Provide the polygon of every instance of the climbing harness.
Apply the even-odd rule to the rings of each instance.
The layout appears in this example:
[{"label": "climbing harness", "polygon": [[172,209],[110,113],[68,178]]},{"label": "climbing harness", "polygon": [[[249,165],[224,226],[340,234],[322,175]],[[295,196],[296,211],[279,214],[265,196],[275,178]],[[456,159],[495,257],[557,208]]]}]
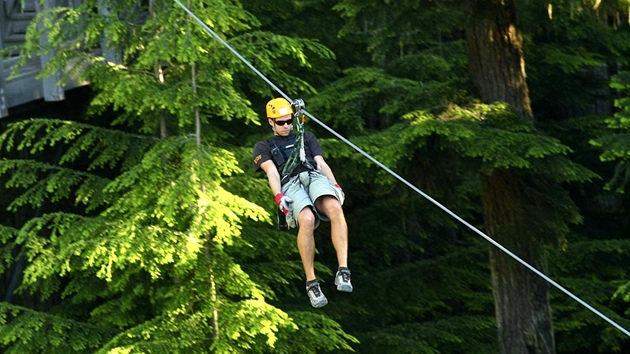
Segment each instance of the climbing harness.
[{"label": "climbing harness", "polygon": [[[415,186],[397,174],[378,160],[332,129],[305,110],[301,108],[301,112],[335,136],[406,185],[414,191],[435,205],[502,251],[559,290],[623,333],[630,337],[630,332],[556,282],[487,235],[460,217],[449,209]],[[173,0],[186,12],[202,27],[213,37],[221,43],[262,79],[270,85],[275,91],[279,93],[290,102],[292,102],[290,98],[240,54],[185,6],[178,0]]]},{"label": "climbing harness", "polygon": [[[273,160],[281,173],[281,180],[282,184],[286,183],[295,173],[296,168],[303,166],[302,170],[306,169],[311,171],[315,170],[315,163],[313,159],[309,160],[306,156],[304,141],[304,117],[303,113],[304,105],[302,99],[296,99],[292,105],[294,106],[292,120],[298,128],[297,134],[292,134],[288,136],[286,140],[279,144],[275,136],[266,140],[268,145],[270,146],[270,150]],[[291,148],[291,152],[288,157],[285,152]]]},{"label": "climbing harness", "polygon": [[[295,99],[291,104],[293,112],[292,119],[298,130],[293,144],[291,153],[288,158],[284,162],[284,155],[282,151],[275,142],[275,138],[271,138],[273,146],[271,152],[277,165],[282,167],[281,180],[282,184],[289,182],[289,179],[293,177],[297,178],[298,176],[293,176],[294,171],[301,165],[309,171],[316,171],[313,165],[306,157],[304,142],[304,125],[305,121],[304,114],[305,105],[302,99]],[[278,230],[283,231],[288,230],[286,216],[279,208],[277,211],[277,220]],[[310,181],[310,173],[309,178]]]},{"label": "climbing harness", "polygon": [[294,125],[296,125],[298,129],[297,135],[294,147],[291,154],[282,169],[282,177],[283,179],[287,177],[301,164],[310,170],[316,170],[306,158],[304,143],[304,110],[305,106],[302,99],[295,99],[292,104],[294,113],[293,114]]}]

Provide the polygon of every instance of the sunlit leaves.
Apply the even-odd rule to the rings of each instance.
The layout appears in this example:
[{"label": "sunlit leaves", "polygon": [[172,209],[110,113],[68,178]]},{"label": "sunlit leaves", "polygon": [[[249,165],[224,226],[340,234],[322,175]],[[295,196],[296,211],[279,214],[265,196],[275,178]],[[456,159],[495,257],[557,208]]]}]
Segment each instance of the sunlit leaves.
[{"label": "sunlit leaves", "polygon": [[[109,107],[127,111],[128,115],[121,115],[117,122],[140,123],[141,132],[152,133],[156,131],[156,116],[167,114],[176,120],[175,127],[190,128],[193,124],[193,109],[203,107],[205,123],[212,115],[226,120],[239,119],[258,125],[257,112],[250,107],[250,101],[243,93],[249,90],[267,97],[273,94],[254,73],[218,41],[209,34],[174,2],[156,3],[152,9],[139,8],[135,2],[97,1],[83,1],[77,8],[59,7],[40,13],[29,29],[26,43],[21,49],[21,57],[26,58],[34,54],[52,53],[42,76],[68,72],[62,81],[70,78],[91,83],[99,92],[92,106],[99,113]],[[282,67],[281,61],[290,62],[290,66],[310,67],[310,58],[332,58],[332,52],[316,41],[283,36],[256,30],[261,25],[256,18],[243,9],[239,2],[192,3],[191,9],[199,18],[239,51],[249,61],[289,92],[315,92],[314,88],[304,81],[287,73]],[[191,83],[191,70],[193,64],[197,72],[194,94]],[[45,35],[46,41],[40,40]]]},{"label": "sunlit leaves", "polygon": [[[249,266],[257,281],[239,263],[239,259],[249,261],[275,246],[290,244],[272,239],[274,230],[263,230],[261,238],[243,237],[244,223],[262,221],[267,229],[270,219],[266,210],[234,192],[246,189],[231,181],[244,175],[234,154],[220,141],[226,134],[211,124],[220,119],[258,123],[258,116],[243,92],[252,91],[268,98],[272,90],[254,81],[252,71],[209,36],[173,3],[153,3],[151,10],[128,2],[86,1],[76,9],[59,8],[39,15],[41,27],[31,26],[23,57],[49,52],[52,56],[42,76],[71,69],[72,77],[89,82],[96,95],[89,112],[115,117],[108,128],[69,120],[33,119],[15,123],[0,138],[2,151],[20,152],[24,160],[0,160],[0,173],[17,195],[9,210],[29,215],[20,229],[1,228],[4,266],[12,266],[22,256],[26,263],[19,292],[52,302],[52,309],[78,319],[77,326],[97,323],[110,331],[106,338],[93,337],[93,346],[103,352],[156,352],[201,351],[219,347],[221,352],[238,352],[238,347],[265,353],[276,345],[279,331],[296,331],[295,319],[266,302],[276,297],[270,284],[295,279],[301,268],[290,263],[291,275],[277,275],[272,262],[263,267]],[[332,58],[332,53],[316,41],[297,39],[256,30],[259,22],[236,2],[195,4],[195,12],[276,81],[287,84],[288,92],[315,92],[309,84],[284,72],[281,61],[309,68],[311,56]],[[197,111],[206,135],[193,136]],[[163,121],[168,126],[162,140],[155,138]],[[64,333],[50,337],[50,344],[64,341]],[[40,342],[28,342],[28,346],[51,349]],[[287,255],[287,247],[269,253]],[[53,300],[57,294],[65,298],[62,304]],[[343,346],[347,336],[332,342]],[[22,348],[9,340],[7,347]],[[211,325],[214,321],[220,326],[217,333]],[[62,352],[61,345],[47,352]],[[254,253],[254,244],[262,250]],[[21,324],[15,319],[10,326]],[[42,212],[29,214],[35,208]]]},{"label": "sunlit leaves", "polygon": [[[507,105],[501,103],[489,104],[478,104],[468,107],[450,106],[437,117],[425,111],[410,112],[404,118],[408,121],[393,133],[398,136],[397,140],[401,144],[387,144],[388,139],[384,139],[382,144],[378,153],[386,161],[401,159],[409,155],[411,150],[424,145],[429,137],[433,135],[441,136],[443,147],[456,150],[459,154],[479,160],[483,170],[515,168],[527,170],[534,169],[538,165],[554,165],[556,172],[548,176],[565,182],[590,180],[596,178],[595,174],[573,163],[561,163],[562,159],[554,159],[554,164],[547,164],[545,160],[555,156],[565,156],[571,153],[571,149],[556,139],[545,135],[537,131],[529,120],[519,116]],[[548,174],[541,168],[538,173]]]},{"label": "sunlit leaves", "polygon": [[[288,315],[266,303],[266,298],[274,296],[269,286],[258,286],[235,260],[233,251],[252,247],[241,234],[243,220],[268,221],[268,214],[264,209],[232,193],[224,186],[230,179],[243,173],[233,152],[197,142],[192,136],[176,136],[159,140],[78,123],[41,119],[35,119],[12,126],[3,136],[5,149],[26,150],[36,154],[54,148],[65,147],[57,165],[30,159],[0,161],[0,174],[9,175],[7,186],[23,191],[14,201],[11,210],[57,202],[60,210],[30,218],[20,230],[2,228],[0,233],[4,243],[13,242],[20,247],[28,265],[24,270],[21,290],[47,299],[60,292],[79,305],[94,307],[90,314],[91,321],[106,326],[116,326],[121,332],[114,337],[101,339],[101,350],[137,350],[141,348],[160,348],[168,353],[182,346],[212,345],[218,348],[256,348],[259,342],[273,348],[277,342],[278,331],[295,331],[296,325]],[[212,309],[217,303],[225,326],[234,326],[228,335],[209,341],[207,326]],[[86,160],[102,162],[83,166],[88,170],[110,174],[112,168],[121,168],[113,179],[71,168]],[[69,200],[89,206],[90,216],[70,211],[70,205],[61,206]],[[218,303],[207,297],[210,278],[215,278],[218,289]],[[149,312],[151,306],[180,310],[151,318]],[[6,246],[3,264],[12,262],[11,247]],[[185,321],[193,327],[184,330],[170,324]],[[168,340],[173,336],[188,336],[192,338],[186,342]],[[183,310],[182,305],[192,302],[198,305]],[[254,311],[258,317],[248,316],[247,311]],[[169,284],[174,277],[180,285]],[[139,306],[150,299],[151,305]],[[205,333],[195,338],[191,333]],[[171,286],[155,287],[163,283]]]}]

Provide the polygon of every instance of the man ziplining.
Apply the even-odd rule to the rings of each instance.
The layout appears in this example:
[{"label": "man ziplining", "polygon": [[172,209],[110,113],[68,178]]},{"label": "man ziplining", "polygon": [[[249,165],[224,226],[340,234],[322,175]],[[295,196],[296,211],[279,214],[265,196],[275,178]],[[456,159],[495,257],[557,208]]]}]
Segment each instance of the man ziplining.
[{"label": "man ziplining", "polygon": [[[325,306],[328,302],[317,280],[314,267],[315,249],[314,231],[322,220],[331,222],[331,238],[336,254],[339,266],[334,281],[338,291],[352,292],[351,273],[347,264],[348,240],[348,230],[342,207],[345,196],[332,171],[324,159],[321,146],[313,133],[304,131],[299,119],[302,114],[303,102],[297,99],[293,104],[283,98],[276,98],[269,101],[266,106],[267,121],[274,133],[273,137],[255,144],[253,153],[255,170],[265,172],[276,203],[283,214],[288,228],[298,227],[297,243],[306,278],[306,291],[312,306],[318,308]],[[299,134],[292,133],[294,116]]]},{"label": "man ziplining", "polygon": [[[473,231],[490,243],[504,252],[537,275],[541,277],[568,296],[625,334],[630,337],[630,332],[590,305],[569,291],[542,272],[529,264],[515,254],[459,216],[430,196],[409,182],[381,162],[329,127],[312,115],[301,108],[298,113],[307,115],[317,123],[354,149],[375,164],[393,176],[420,195]],[[324,196],[326,200],[329,200],[328,196],[336,195],[331,198],[337,200],[339,205],[339,213],[323,212],[330,220],[333,227],[332,232],[333,245],[340,244],[336,248],[340,269],[337,273],[336,277],[336,281],[338,289],[348,291],[352,291],[352,286],[350,283],[350,273],[347,269],[347,228],[340,205],[343,203],[343,194],[340,188],[338,188],[340,196],[337,196],[336,188],[334,193],[329,193]],[[173,0],[214,38],[220,42],[262,79],[265,81],[276,91],[287,97],[277,86],[266,77],[222,38],[200,19],[189,9],[178,0]],[[278,167],[274,165],[275,169],[275,176],[273,171],[268,172],[268,176],[272,190],[276,195],[276,200],[279,207],[284,206],[284,211],[300,210],[297,221],[291,216],[290,220],[299,226],[302,209],[294,207],[289,209],[291,202],[285,196],[282,192],[285,188],[280,182]],[[307,280],[316,280],[314,273],[307,269],[312,269],[314,254],[314,243],[312,236],[315,226],[315,221],[312,220],[307,223],[304,222],[300,225],[311,224],[311,231],[304,234],[311,234],[311,251],[305,252],[300,249],[300,254],[303,260],[306,274],[307,274]],[[276,123],[291,117],[278,115],[279,111],[271,112],[273,117],[267,120],[274,130],[274,137],[281,137],[275,128],[289,125],[287,131],[283,137],[285,137],[290,133],[291,129],[290,125],[285,122],[276,125]],[[321,173],[325,173],[321,166],[325,166],[330,174],[332,183],[336,184],[334,177],[325,163],[321,155],[311,154],[311,160],[316,161],[321,160],[322,165],[316,164]],[[270,159],[268,151],[264,161],[262,153],[254,153],[254,163],[257,170],[261,169],[264,162]],[[320,206],[325,203],[320,202],[315,198],[317,209],[314,208],[312,202],[309,204],[312,216],[311,219],[319,218],[323,216],[316,211],[322,210]],[[282,105],[276,108],[282,109],[290,114],[293,110],[287,100],[281,101]],[[311,294],[317,291],[321,294],[320,286],[312,287],[307,286],[307,292],[312,300]],[[328,303],[324,296],[324,301],[317,301],[314,303],[320,307]],[[342,233],[337,233],[335,226],[343,225]],[[303,135],[302,127],[298,120],[296,122],[299,128],[299,135]],[[298,247],[300,248],[301,241],[300,236],[301,229],[298,233]],[[267,112],[274,107],[267,105]],[[341,223],[334,219],[341,216]],[[347,285],[344,285],[345,276],[347,276]],[[267,166],[274,164],[272,160]],[[326,202],[322,207],[329,206]],[[311,258],[302,255],[303,253]],[[285,149],[290,147],[285,145]],[[265,147],[261,145],[261,150]],[[318,143],[317,147],[321,150]],[[319,294],[319,298],[323,297]],[[337,235],[344,235],[340,237]]]}]

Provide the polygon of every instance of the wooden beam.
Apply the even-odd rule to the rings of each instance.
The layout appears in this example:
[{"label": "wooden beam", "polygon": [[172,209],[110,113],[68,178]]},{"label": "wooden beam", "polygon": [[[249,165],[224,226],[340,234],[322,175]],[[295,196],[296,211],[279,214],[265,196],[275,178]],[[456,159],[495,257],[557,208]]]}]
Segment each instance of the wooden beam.
[{"label": "wooden beam", "polygon": [[[53,75],[43,77],[41,81],[43,96],[45,101],[60,101],[65,99],[65,91],[59,84],[60,72]],[[45,0],[43,3],[43,9],[38,8],[42,5],[37,4],[38,12],[54,8],[56,4],[54,0]],[[56,53],[52,51],[50,53],[40,56],[40,61],[42,69],[43,69],[54,55]],[[40,44],[45,44],[47,41],[47,33],[44,33],[40,40]]]},{"label": "wooden beam", "polygon": [[[5,92],[5,87],[4,83],[6,75],[4,67],[4,60],[0,64],[0,118],[8,116],[8,108],[6,103]],[[6,12],[5,8],[6,4],[4,0],[0,5],[0,49],[4,48],[4,39],[3,39],[5,31],[6,21],[5,16]]]}]

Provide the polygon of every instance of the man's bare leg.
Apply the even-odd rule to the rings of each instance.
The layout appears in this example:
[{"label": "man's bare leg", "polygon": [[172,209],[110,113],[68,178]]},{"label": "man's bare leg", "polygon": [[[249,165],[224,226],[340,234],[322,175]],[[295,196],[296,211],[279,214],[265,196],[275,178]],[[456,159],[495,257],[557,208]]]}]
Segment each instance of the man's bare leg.
[{"label": "man's bare leg", "polygon": [[328,304],[328,300],[322,292],[316,277],[314,268],[315,246],[314,234],[315,216],[313,212],[310,208],[304,208],[298,216],[299,229],[297,238],[298,248],[303,265],[306,277],[306,289],[311,305],[316,308],[322,307]]},{"label": "man's bare leg", "polygon": [[346,220],[341,205],[337,199],[331,196],[323,196],[317,200],[318,209],[322,211],[330,220],[331,226],[331,240],[336,253],[339,267],[347,267],[348,241],[348,232]]},{"label": "man's bare leg", "polygon": [[324,196],[316,202],[318,209],[325,213],[331,221],[331,239],[337,255],[339,268],[335,275],[335,283],[337,290],[345,292],[352,292],[353,288],[351,281],[351,274],[347,264],[348,242],[348,233],[346,220],[340,202],[335,198],[331,196]]},{"label": "man's bare leg", "polygon": [[314,267],[315,247],[314,232],[315,216],[310,208],[305,208],[298,214],[298,223],[299,227],[297,239],[298,250],[301,258],[307,281],[315,280],[316,278]]}]

